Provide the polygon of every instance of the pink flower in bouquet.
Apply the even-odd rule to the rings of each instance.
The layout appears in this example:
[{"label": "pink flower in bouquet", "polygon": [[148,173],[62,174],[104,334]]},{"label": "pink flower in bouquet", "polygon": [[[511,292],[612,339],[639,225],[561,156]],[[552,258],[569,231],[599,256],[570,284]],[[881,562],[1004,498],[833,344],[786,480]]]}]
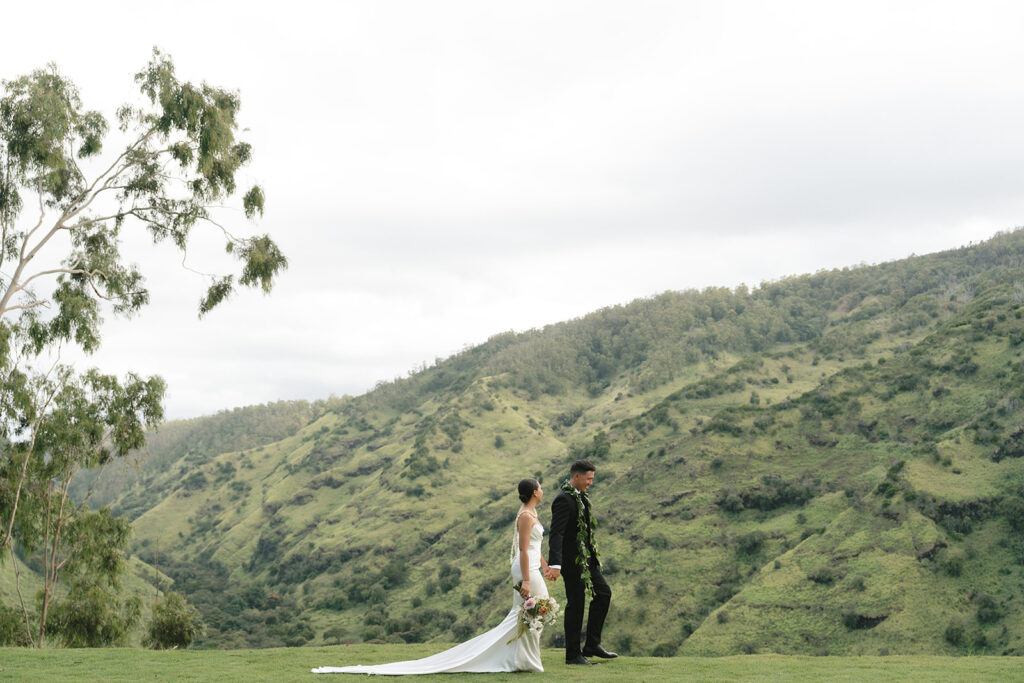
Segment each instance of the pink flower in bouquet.
[{"label": "pink flower in bouquet", "polygon": [[528,610],[533,608],[537,603],[536,599],[531,597],[532,598],[527,599],[524,604],[524,608]]}]

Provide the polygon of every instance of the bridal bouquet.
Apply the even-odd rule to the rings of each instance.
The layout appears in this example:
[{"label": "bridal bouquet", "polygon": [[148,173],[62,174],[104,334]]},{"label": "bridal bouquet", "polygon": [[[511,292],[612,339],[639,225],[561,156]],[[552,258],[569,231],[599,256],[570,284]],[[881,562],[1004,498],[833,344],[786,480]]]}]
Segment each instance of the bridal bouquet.
[{"label": "bridal bouquet", "polygon": [[[544,598],[537,598],[531,597],[526,599],[521,609],[518,620],[516,634],[507,642],[510,643],[522,637],[529,630],[542,631],[544,624],[551,623],[557,619],[559,612],[559,606],[556,600],[550,597]],[[514,587],[517,593],[521,587],[521,582]]]}]

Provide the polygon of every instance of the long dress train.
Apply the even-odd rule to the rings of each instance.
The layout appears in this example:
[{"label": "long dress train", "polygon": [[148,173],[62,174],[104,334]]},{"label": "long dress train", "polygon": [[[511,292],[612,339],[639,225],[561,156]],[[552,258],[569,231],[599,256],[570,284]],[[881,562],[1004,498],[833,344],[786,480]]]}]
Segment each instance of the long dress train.
[{"label": "long dress train", "polygon": [[[312,669],[312,673],[349,673],[391,675],[408,675],[429,673],[543,671],[540,653],[540,632],[529,630],[516,641],[507,642],[516,634],[519,616],[524,600],[518,592],[512,590],[512,585],[522,580],[517,532],[514,540],[511,561],[511,582],[508,589],[514,594],[512,607],[502,622],[492,629],[450,649],[422,659],[375,665],[360,665],[340,667],[326,666]],[[541,544],[544,528],[538,523],[531,527],[528,550],[531,593],[533,597],[548,597],[547,586],[540,572]]]}]

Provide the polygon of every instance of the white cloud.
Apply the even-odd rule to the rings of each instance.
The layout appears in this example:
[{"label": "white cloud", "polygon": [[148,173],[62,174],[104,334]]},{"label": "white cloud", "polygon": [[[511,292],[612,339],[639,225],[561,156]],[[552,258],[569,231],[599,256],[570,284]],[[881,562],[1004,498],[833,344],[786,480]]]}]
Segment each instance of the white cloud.
[{"label": "white cloud", "polygon": [[[244,181],[265,185],[269,210],[256,229],[273,233],[292,263],[270,298],[247,292],[199,323],[194,312],[204,282],[181,271],[172,252],[132,239],[131,250],[150,272],[154,304],[133,322],[110,321],[102,351],[92,361],[110,370],[161,373],[169,380],[168,413],[175,418],[269,400],[355,393],[501,331],[539,326],[668,289],[746,283],[959,246],[1019,224],[1024,210],[1024,83],[1018,74],[1024,47],[1017,35],[1024,11],[1017,3],[623,2],[298,2],[275,6],[236,2],[182,2],[173,11],[127,2],[25,4],[4,10],[7,25],[47,25],[45,40],[32,31],[11,32],[0,46],[1,77],[10,78],[54,60],[77,82],[88,105],[110,111],[132,93],[132,76],[157,44],[173,56],[181,77],[240,89],[247,134],[257,153]],[[188,259],[199,270],[219,267],[222,249],[213,234]]]}]

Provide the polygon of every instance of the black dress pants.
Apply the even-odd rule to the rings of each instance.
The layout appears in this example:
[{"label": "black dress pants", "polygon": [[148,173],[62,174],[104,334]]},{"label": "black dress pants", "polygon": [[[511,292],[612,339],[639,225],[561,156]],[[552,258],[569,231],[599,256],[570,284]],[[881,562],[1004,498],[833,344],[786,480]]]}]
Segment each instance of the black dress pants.
[{"label": "black dress pants", "polygon": [[[587,591],[580,577],[579,569],[572,563],[562,569],[567,599],[567,604],[564,610],[564,620],[566,659],[571,660],[581,655],[580,641]],[[589,565],[594,594],[590,604],[586,635],[586,647],[595,647],[601,644],[602,629],[610,606],[611,590],[603,576],[596,561],[591,560]]]}]

